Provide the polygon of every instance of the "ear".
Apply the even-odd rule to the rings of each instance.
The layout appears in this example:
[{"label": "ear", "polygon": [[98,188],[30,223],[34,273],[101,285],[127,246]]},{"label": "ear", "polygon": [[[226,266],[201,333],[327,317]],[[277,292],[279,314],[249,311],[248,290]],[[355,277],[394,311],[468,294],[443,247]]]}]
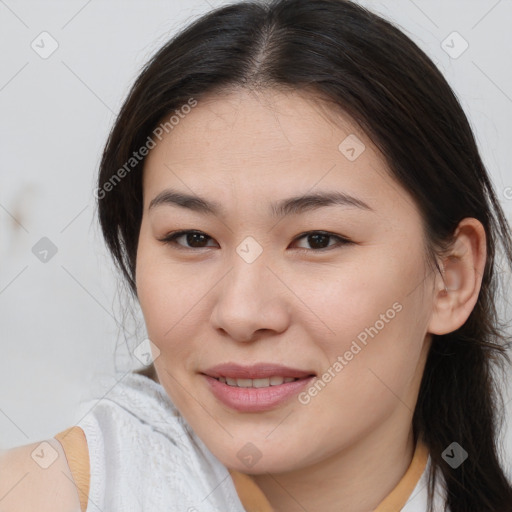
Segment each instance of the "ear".
[{"label": "ear", "polygon": [[484,227],[476,218],[465,218],[459,224],[454,233],[455,239],[451,250],[440,263],[442,274],[437,274],[435,282],[435,293],[433,299],[433,311],[427,332],[434,334],[446,334],[454,331],[463,325],[472,311],[477,301],[480,290],[487,255],[486,244],[486,235]]}]

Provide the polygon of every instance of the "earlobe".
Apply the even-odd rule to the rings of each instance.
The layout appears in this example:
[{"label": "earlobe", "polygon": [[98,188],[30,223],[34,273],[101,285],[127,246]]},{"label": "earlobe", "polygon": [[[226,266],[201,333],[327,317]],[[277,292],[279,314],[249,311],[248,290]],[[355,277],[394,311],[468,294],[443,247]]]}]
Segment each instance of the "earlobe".
[{"label": "earlobe", "polygon": [[484,226],[475,218],[465,218],[459,224],[454,234],[454,241],[449,254],[440,262],[441,274],[436,276],[432,315],[428,330],[431,334],[445,334],[455,331],[464,324],[474,308],[480,291],[486,258],[486,236]]}]

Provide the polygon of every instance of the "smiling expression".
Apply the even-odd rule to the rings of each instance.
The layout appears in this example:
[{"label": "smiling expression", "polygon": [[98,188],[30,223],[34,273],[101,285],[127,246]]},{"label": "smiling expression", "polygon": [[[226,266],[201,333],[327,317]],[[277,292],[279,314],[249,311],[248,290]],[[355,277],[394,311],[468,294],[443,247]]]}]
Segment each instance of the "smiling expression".
[{"label": "smiling expression", "polygon": [[[247,472],[286,471],[303,468],[349,449],[369,436],[410,428],[430,337],[427,332],[432,305],[421,216],[409,194],[391,178],[383,158],[366,135],[348,117],[340,115],[336,124],[307,96],[270,90],[257,95],[242,90],[204,99],[152,149],[145,162],[143,180],[144,207],[137,254],[136,276],[137,292],[150,339],[160,352],[154,363],[162,386],[196,433],[225,465]],[[262,409],[240,410],[221,400],[204,373],[225,362],[246,366],[270,363],[305,371],[324,381],[321,391],[311,391],[312,380],[275,403]],[[252,390],[232,388],[228,392],[256,402],[271,393],[263,380]],[[245,466],[238,453],[248,443],[255,445],[262,457],[253,469]],[[346,152],[348,138],[360,144],[357,158]],[[213,386],[227,386],[219,379]]]}]

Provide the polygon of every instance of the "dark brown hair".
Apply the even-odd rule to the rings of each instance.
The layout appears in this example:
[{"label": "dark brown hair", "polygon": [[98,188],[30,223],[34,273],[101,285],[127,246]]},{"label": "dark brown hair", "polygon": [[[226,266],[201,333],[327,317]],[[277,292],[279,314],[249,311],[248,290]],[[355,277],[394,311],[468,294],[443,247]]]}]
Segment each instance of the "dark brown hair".
[{"label": "dark brown hair", "polygon": [[[394,178],[413,196],[422,214],[432,271],[440,271],[436,257],[449,247],[456,227],[463,218],[474,217],[482,223],[487,235],[487,258],[478,302],[464,325],[450,334],[433,336],[413,419],[415,441],[421,436],[429,448],[432,464],[429,476],[429,510],[438,470],[442,472],[447,488],[446,504],[451,512],[512,512],[512,488],[500,466],[498,436],[504,410],[495,368],[509,368],[510,360],[506,352],[506,326],[501,323],[496,308],[499,290],[497,252],[500,241],[505,264],[512,267],[512,243],[511,232],[478,151],[468,120],[454,93],[438,69],[419,47],[391,23],[349,0],[279,0],[266,2],[241,2],[216,9],[193,22],[158,51],[141,72],[129,94],[112,129],[101,160],[97,193],[99,218],[106,243],[136,298],[135,263],[142,212],[142,170],[145,158],[126,164],[146,143],[160,122],[191,100],[235,88],[280,88],[306,92],[338,107],[356,121],[383,154]],[[455,470],[444,461],[442,452],[455,440],[470,456]],[[153,368],[145,374],[155,376]]]}]

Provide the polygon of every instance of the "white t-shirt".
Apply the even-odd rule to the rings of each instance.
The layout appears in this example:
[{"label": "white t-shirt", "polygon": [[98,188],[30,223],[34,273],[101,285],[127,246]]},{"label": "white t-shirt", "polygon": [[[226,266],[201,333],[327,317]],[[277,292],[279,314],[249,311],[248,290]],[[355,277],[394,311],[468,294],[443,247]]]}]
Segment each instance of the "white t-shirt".
[{"label": "white t-shirt", "polygon": [[[89,453],[90,475],[90,485],[87,512],[102,510],[110,512],[160,512],[164,511],[189,512],[245,512],[227,468],[213,455],[180,414],[161,385],[142,375],[127,373],[102,399],[89,401],[81,405],[82,418],[77,424],[85,433]],[[430,464],[430,455],[426,467],[401,512],[427,512],[427,474]],[[434,512],[443,512],[440,486],[436,495]]]}]

